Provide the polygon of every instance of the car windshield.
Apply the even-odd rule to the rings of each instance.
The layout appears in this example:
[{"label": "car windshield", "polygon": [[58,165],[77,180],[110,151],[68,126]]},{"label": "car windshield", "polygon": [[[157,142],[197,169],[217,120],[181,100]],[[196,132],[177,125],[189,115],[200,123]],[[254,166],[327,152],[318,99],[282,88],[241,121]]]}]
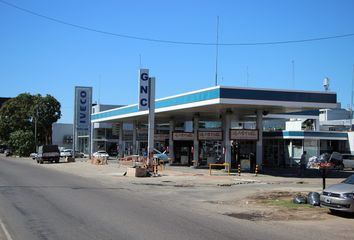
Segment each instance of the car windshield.
[{"label": "car windshield", "polygon": [[342,183],[350,184],[354,185],[354,175],[351,175],[351,176],[344,180]]}]

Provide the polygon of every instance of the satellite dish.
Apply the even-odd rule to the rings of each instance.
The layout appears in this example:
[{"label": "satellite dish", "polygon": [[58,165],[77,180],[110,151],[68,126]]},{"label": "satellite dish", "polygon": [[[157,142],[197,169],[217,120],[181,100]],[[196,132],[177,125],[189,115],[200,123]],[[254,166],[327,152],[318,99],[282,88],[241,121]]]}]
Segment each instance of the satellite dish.
[{"label": "satellite dish", "polygon": [[323,84],[323,85],[325,89],[325,91],[328,91],[329,90],[330,80],[327,76],[325,79],[324,77]]}]

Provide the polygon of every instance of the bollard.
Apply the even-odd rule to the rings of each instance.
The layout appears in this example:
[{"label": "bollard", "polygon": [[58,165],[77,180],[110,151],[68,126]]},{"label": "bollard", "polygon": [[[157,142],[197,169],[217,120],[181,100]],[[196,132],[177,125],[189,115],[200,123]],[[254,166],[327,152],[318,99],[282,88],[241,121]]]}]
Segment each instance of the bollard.
[{"label": "bollard", "polygon": [[158,171],[158,167],[157,166],[159,165],[154,164],[153,167],[154,174],[156,175]]},{"label": "bollard", "polygon": [[255,168],[255,176],[257,176],[258,172],[258,165],[256,165]]},{"label": "bollard", "polygon": [[163,171],[165,167],[164,162],[165,161],[161,160],[160,159],[159,164],[161,171]]},{"label": "bollard", "polygon": [[241,166],[242,165],[238,164],[238,176],[241,176]]}]

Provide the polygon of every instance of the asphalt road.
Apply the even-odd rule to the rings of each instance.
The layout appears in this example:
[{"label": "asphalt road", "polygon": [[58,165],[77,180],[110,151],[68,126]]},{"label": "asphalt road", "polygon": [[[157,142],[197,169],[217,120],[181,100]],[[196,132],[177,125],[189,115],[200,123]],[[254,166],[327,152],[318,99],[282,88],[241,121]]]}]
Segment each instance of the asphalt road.
[{"label": "asphalt road", "polygon": [[291,230],[284,229],[281,225],[273,224],[256,223],[233,218],[219,214],[212,214],[205,211],[199,211],[174,204],[174,201],[161,202],[152,195],[130,189],[127,185],[106,185],[101,182],[51,170],[31,161],[0,157],[0,226],[0,239],[17,240],[36,240],[97,239],[101,240],[110,239],[176,239],[180,240],[191,239],[263,239],[298,239],[307,235],[307,239],[317,239],[318,235],[311,236],[306,233],[293,234]]}]

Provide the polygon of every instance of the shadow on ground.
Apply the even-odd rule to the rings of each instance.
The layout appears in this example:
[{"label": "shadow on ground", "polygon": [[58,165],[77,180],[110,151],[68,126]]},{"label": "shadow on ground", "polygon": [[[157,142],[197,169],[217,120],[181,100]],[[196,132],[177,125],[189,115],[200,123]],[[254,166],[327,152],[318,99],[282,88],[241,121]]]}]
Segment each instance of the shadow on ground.
[{"label": "shadow on ground", "polygon": [[[299,169],[293,168],[265,168],[262,170],[262,174],[266,175],[282,177],[289,177],[294,178],[292,177],[313,178],[322,178],[322,170],[312,169],[307,169],[302,172],[302,173],[303,174],[299,173]],[[354,174],[354,171],[336,170],[330,170],[328,169],[326,174],[326,178],[346,178]]]}]

